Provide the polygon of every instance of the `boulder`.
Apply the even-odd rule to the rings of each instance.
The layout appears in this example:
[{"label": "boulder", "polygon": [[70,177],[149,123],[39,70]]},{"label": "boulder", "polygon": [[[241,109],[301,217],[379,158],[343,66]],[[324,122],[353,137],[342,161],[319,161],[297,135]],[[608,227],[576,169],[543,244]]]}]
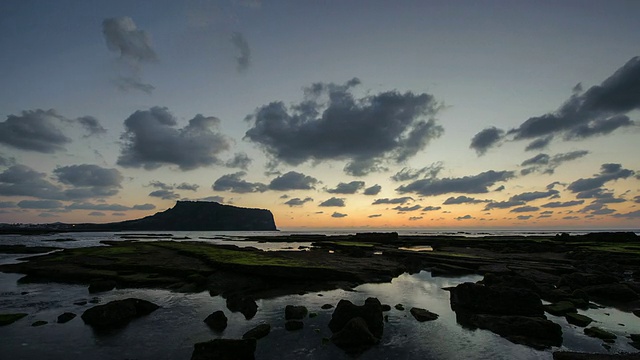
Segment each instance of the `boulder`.
[{"label": "boulder", "polygon": [[405,309],[403,305],[401,304],[397,304],[393,307],[396,307],[394,308],[400,311],[404,311]]},{"label": "boulder", "polygon": [[391,310],[391,306],[387,304],[382,304],[382,308],[381,308],[383,312],[386,312]]},{"label": "boulder", "polygon": [[486,273],[482,281],[485,286],[498,286],[514,288],[523,289],[528,289],[538,294],[541,292],[537,284],[533,280],[521,276],[513,275],[500,274],[490,273]]},{"label": "boulder", "polygon": [[567,274],[563,275],[560,280],[559,285],[565,285],[570,287],[573,289],[582,288],[588,286],[617,283],[618,279],[612,275],[604,274],[593,274],[589,273],[573,272],[575,273]]},{"label": "boulder", "polygon": [[42,326],[48,324],[48,322],[46,321],[40,320],[38,321],[37,321],[31,324],[32,327],[37,327]]},{"label": "boulder", "polygon": [[410,313],[412,314],[414,318],[420,322],[436,320],[439,316],[440,315],[431,312],[425,309],[414,307],[410,309]]},{"label": "boulder", "polygon": [[73,313],[67,312],[64,313],[58,316],[57,320],[57,324],[58,323],[62,324],[70,321],[76,317],[77,315]]},{"label": "boulder", "polygon": [[640,317],[640,309],[634,309],[633,312],[634,315],[638,317]]},{"label": "boulder", "polygon": [[0,314],[0,326],[3,326],[11,324],[22,318],[27,316],[29,314],[23,313],[10,313],[8,314]]},{"label": "boulder", "polygon": [[285,320],[301,320],[305,318],[308,312],[307,308],[304,306],[299,306],[287,305],[285,308]]},{"label": "boulder", "polygon": [[261,324],[246,332],[242,337],[244,339],[248,339],[252,338],[257,340],[267,336],[270,332],[271,328],[270,324]]},{"label": "boulder", "polygon": [[615,301],[627,302],[636,300],[640,299],[640,296],[625,284],[619,283],[613,283],[609,284],[595,285],[584,287],[583,289],[589,296],[598,298],[606,300]]},{"label": "boulder", "polygon": [[224,312],[219,310],[214,312],[206,317],[204,321],[211,329],[215,331],[220,332],[226,329],[228,320]]},{"label": "boulder", "polygon": [[563,351],[558,351],[553,353],[553,359],[556,360],[638,360],[638,355],[634,353],[618,354],[606,354],[586,353]]},{"label": "boulder", "polygon": [[450,302],[452,310],[481,314],[508,315],[531,316],[537,316],[542,317],[544,314],[544,309],[540,297],[534,292],[525,288],[515,288],[500,286],[486,286],[474,283],[467,282],[450,289]]},{"label": "boulder", "polygon": [[256,349],[256,339],[252,338],[248,339],[216,339],[209,341],[194,344],[194,350],[192,354],[191,360],[254,360],[255,358],[254,354]]},{"label": "boulder", "polygon": [[355,318],[362,318],[366,324],[368,329],[375,337],[379,339],[382,337],[384,326],[382,310],[382,306],[380,302],[377,298],[368,298],[362,306],[355,305],[347,300],[340,300],[333,313],[328,326],[333,333],[336,333],[342,330],[348,322]]},{"label": "boulder", "polygon": [[332,335],[331,340],[335,345],[344,349],[348,350],[348,352],[361,352],[369,347],[379,343],[380,339],[371,332],[365,319],[358,317],[350,319],[341,330],[336,332]]},{"label": "boulder", "polygon": [[584,333],[589,336],[601,339],[606,341],[609,340],[614,340],[618,337],[616,335],[600,328],[593,326],[595,327],[586,328],[584,329]]},{"label": "boulder", "polygon": [[127,324],[135,318],[149,314],[159,308],[159,306],[148,301],[134,298],[128,298],[128,299],[112,301],[103,305],[98,305],[86,310],[81,317],[85,323],[96,329],[105,329],[121,327]]},{"label": "boulder", "polygon": [[116,282],[112,280],[94,280],[90,282],[88,289],[89,293],[95,293],[108,291],[113,290],[116,286]]},{"label": "boulder", "polygon": [[553,315],[559,316],[563,316],[569,313],[576,313],[577,309],[573,303],[569,301],[562,301],[544,306],[545,311]]},{"label": "boulder", "polygon": [[512,342],[529,346],[538,349],[542,349],[562,345],[562,330],[561,326],[544,318],[523,316],[506,316],[484,315],[472,315],[470,321],[479,328],[489,330],[507,339]]},{"label": "boulder", "polygon": [[581,327],[586,327],[594,320],[589,317],[584,315],[583,315],[575,313],[566,313],[565,317],[568,323]]},{"label": "boulder", "polygon": [[232,312],[240,312],[246,317],[244,318],[248,320],[254,317],[257,312],[257,305],[254,299],[249,297],[242,297],[238,295],[232,295],[226,298],[226,302],[227,308]]},{"label": "boulder", "polygon": [[285,329],[289,331],[293,331],[300,330],[304,327],[304,323],[302,321],[298,320],[290,320],[285,323]]}]

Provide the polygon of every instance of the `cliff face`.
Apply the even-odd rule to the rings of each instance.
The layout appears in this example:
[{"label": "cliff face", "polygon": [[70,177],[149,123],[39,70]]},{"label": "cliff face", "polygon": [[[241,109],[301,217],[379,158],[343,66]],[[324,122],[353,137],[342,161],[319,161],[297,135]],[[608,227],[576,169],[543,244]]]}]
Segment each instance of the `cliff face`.
[{"label": "cliff face", "polygon": [[154,231],[159,230],[186,231],[277,231],[272,213],[268,210],[244,208],[220,204],[215,202],[193,201],[178,201],[174,207],[165,211],[140,219],[108,224],[115,229],[124,230],[135,230]]}]

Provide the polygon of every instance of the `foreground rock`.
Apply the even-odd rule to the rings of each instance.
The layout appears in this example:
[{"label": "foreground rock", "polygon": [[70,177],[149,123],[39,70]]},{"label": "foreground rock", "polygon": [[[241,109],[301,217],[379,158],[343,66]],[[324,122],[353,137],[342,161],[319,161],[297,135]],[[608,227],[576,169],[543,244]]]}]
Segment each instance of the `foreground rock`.
[{"label": "foreground rock", "polygon": [[245,317],[245,319],[249,320],[253,318],[257,312],[257,304],[253,298],[248,297],[244,297],[237,295],[234,295],[227,297],[226,302],[227,308],[232,312],[241,312]]},{"label": "foreground rock", "polygon": [[252,338],[258,340],[262,338],[267,336],[270,332],[271,328],[270,324],[261,324],[246,332],[242,337],[244,339],[250,339]]},{"label": "foreground rock", "polygon": [[0,314],[0,326],[3,326],[11,324],[21,319],[28,315],[25,313],[12,313],[8,314]]},{"label": "foreground rock", "polygon": [[226,316],[223,311],[216,311],[206,317],[204,321],[211,329],[215,331],[220,332],[226,329],[228,320]]},{"label": "foreground rock", "polygon": [[302,320],[307,315],[308,311],[306,307],[304,306],[299,306],[287,305],[285,308],[285,320]]},{"label": "foreground rock", "polygon": [[412,314],[414,318],[420,322],[430,321],[435,320],[440,316],[425,309],[415,307],[410,309],[410,313]]},{"label": "foreground rock", "polygon": [[542,349],[562,345],[562,330],[561,326],[544,318],[520,316],[473,315],[468,319],[469,323],[481,329],[487,329],[507,339],[512,342],[529,346],[538,349]]},{"label": "foreground rock", "polygon": [[128,299],[112,301],[103,305],[98,305],[86,310],[81,317],[85,323],[96,329],[109,329],[121,327],[127,324],[134,319],[151,313],[159,308],[159,306],[148,301],[134,298],[128,298]]},{"label": "foreground rock", "polygon": [[347,300],[340,300],[334,311],[332,318],[329,323],[329,327],[333,334],[331,338],[333,343],[350,353],[356,354],[361,352],[378,343],[383,335],[384,326],[382,310],[382,305],[377,298],[367,298],[363,306],[357,306]]},{"label": "foreground rock", "polygon": [[637,353],[619,354],[604,354],[584,353],[576,352],[560,351],[553,353],[553,359],[556,360],[636,360],[640,359],[640,357]]},{"label": "foreground rock", "polygon": [[251,360],[255,359],[256,339],[251,338],[249,339],[215,339],[207,342],[197,343],[194,346],[194,350],[192,354],[191,360]]},{"label": "foreground rock", "polygon": [[88,289],[89,293],[91,294],[100,292],[104,292],[112,290],[116,287],[116,282],[112,280],[95,280],[90,282]]},{"label": "foreground rock", "polygon": [[58,316],[57,320],[57,324],[58,323],[62,324],[70,321],[76,317],[77,315],[73,313],[67,312],[64,313]]}]

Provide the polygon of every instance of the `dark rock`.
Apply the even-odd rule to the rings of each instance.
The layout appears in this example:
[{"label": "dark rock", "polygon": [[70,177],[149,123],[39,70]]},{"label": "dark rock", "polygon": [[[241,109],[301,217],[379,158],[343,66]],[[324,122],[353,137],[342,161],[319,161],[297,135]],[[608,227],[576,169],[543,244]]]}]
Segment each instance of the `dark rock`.
[{"label": "dark rock", "polygon": [[440,316],[436,314],[429,311],[425,309],[414,307],[410,309],[410,313],[414,316],[415,319],[421,322],[435,320]]},{"label": "dark rock", "polygon": [[212,313],[206,317],[204,321],[213,331],[220,332],[226,329],[228,320],[224,312],[219,310]]},{"label": "dark rock", "polygon": [[384,326],[381,302],[375,298],[368,298],[362,306],[355,305],[347,300],[340,300],[333,314],[328,326],[333,333],[341,331],[346,325],[350,321],[355,318],[362,318],[365,322],[369,330],[375,337],[379,339],[382,337]]},{"label": "dark rock", "polygon": [[618,337],[614,334],[609,332],[598,327],[589,327],[591,328],[586,328],[584,329],[584,333],[589,336],[597,338],[604,340],[614,340]]},{"label": "dark rock", "polygon": [[396,307],[394,308],[400,311],[404,311],[405,309],[403,305],[401,304],[397,304],[393,307]]},{"label": "dark rock", "polygon": [[310,317],[308,318],[314,318],[318,316],[318,313],[314,312],[310,312],[308,316]]},{"label": "dark rock", "polygon": [[3,326],[11,324],[22,318],[27,316],[29,314],[23,313],[10,313],[8,314],[0,314],[0,326]]},{"label": "dark rock", "polygon": [[336,332],[332,335],[331,340],[335,345],[344,349],[351,353],[358,353],[365,350],[369,347],[379,343],[380,339],[372,333],[365,319],[358,317],[350,319],[340,331]]},{"label": "dark rock", "polygon": [[559,284],[568,286],[574,289],[597,285],[617,283],[618,279],[612,275],[604,274],[595,274],[575,272],[570,274],[566,274],[561,277]]},{"label": "dark rock", "polygon": [[633,314],[638,317],[640,317],[640,309],[635,309],[634,311],[633,309]]},{"label": "dark rock", "polygon": [[577,309],[573,303],[569,301],[562,301],[544,306],[545,311],[553,315],[559,316],[563,316],[569,313],[576,313]]},{"label": "dark rock", "polygon": [[256,339],[251,338],[249,339],[216,339],[209,341],[194,344],[194,350],[192,354],[191,360],[254,360],[255,358],[254,354],[256,349]]},{"label": "dark rock", "polygon": [[382,304],[382,308],[381,308],[383,312],[386,312],[391,310],[391,306],[387,304]]},{"label": "dark rock", "polygon": [[64,313],[58,316],[57,320],[57,324],[58,323],[62,324],[70,321],[76,317],[77,315],[73,313],[67,312]]},{"label": "dark rock", "polygon": [[253,338],[257,340],[267,336],[270,332],[271,328],[270,324],[261,324],[246,332],[241,338],[246,339]]},{"label": "dark rock", "polygon": [[48,324],[48,323],[49,322],[40,320],[38,321],[37,321],[31,324],[32,327],[37,327],[42,326]]},{"label": "dark rock", "polygon": [[450,303],[453,310],[457,312],[459,310],[472,313],[504,315],[544,316],[544,309],[539,296],[532,291],[524,288],[519,289],[500,286],[486,286],[468,282],[459,285],[451,289]]},{"label": "dark rock", "polygon": [[93,293],[104,292],[112,290],[116,287],[116,282],[112,280],[94,280],[90,282],[88,289],[89,293]]},{"label": "dark rock", "polygon": [[640,342],[640,334],[630,334],[629,337],[632,341],[636,342]]},{"label": "dark rock", "polygon": [[307,308],[304,306],[299,306],[287,305],[285,308],[285,320],[300,320],[305,318],[308,312]]},{"label": "dark rock", "polygon": [[513,275],[496,274],[492,273],[488,273],[483,277],[482,283],[486,286],[499,286],[513,288],[523,289],[527,289],[539,294],[540,290],[537,284],[532,280],[521,276]]},{"label": "dark rock", "polygon": [[546,284],[555,285],[560,281],[561,277],[557,275],[542,271],[534,269],[523,269],[513,271],[522,278],[528,279],[532,281],[537,284]]},{"label": "dark rock", "polygon": [[638,360],[638,354],[631,353],[623,354],[607,354],[585,353],[563,351],[553,352],[553,359],[556,360]]},{"label": "dark rock", "polygon": [[333,308],[333,305],[329,304],[323,304],[321,307],[321,309],[329,309]]},{"label": "dark rock", "polygon": [[290,320],[285,323],[285,329],[289,331],[293,331],[300,330],[304,327],[304,323],[302,321],[296,320]]},{"label": "dark rock", "polygon": [[589,286],[582,288],[589,296],[596,297],[601,299],[626,302],[640,299],[640,296],[625,284],[619,283],[614,283],[610,284],[606,284]]},{"label": "dark rock", "polygon": [[74,305],[83,306],[87,304],[87,301],[83,300],[84,301],[78,301],[73,303]]},{"label": "dark rock", "polygon": [[577,289],[572,292],[571,297],[575,299],[581,299],[588,303],[590,299],[589,300],[589,296],[584,290],[578,289]]},{"label": "dark rock", "polygon": [[567,313],[565,316],[566,320],[571,324],[581,327],[585,327],[589,325],[593,320],[590,317],[583,315],[575,313]]},{"label": "dark rock", "polygon": [[85,323],[97,329],[105,329],[121,327],[127,324],[135,318],[149,314],[159,308],[159,306],[150,302],[144,300],[132,298],[113,301],[103,305],[98,305],[86,310],[81,317]]},{"label": "dark rock", "polygon": [[554,346],[560,346],[562,343],[562,330],[561,326],[550,321],[539,317],[515,316],[475,315],[473,315],[471,322],[479,328],[489,330],[515,343],[530,346],[537,349],[542,349]]},{"label": "dark rock", "polygon": [[249,297],[242,297],[238,295],[232,295],[226,298],[226,302],[227,308],[232,312],[240,312],[246,317],[244,318],[248,320],[254,317],[257,312],[257,305],[254,299]]}]

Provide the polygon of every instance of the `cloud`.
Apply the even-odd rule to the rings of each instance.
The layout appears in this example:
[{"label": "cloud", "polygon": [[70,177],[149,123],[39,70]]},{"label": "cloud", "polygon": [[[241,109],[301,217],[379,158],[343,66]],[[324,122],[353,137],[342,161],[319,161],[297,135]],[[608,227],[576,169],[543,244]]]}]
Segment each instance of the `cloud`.
[{"label": "cloud", "polygon": [[614,214],[611,216],[618,218],[635,219],[639,219],[640,217],[640,210],[634,210],[636,211],[625,213],[620,213]]},{"label": "cloud", "polygon": [[342,218],[347,216],[349,215],[337,212],[334,212],[331,216],[331,217],[336,218]]},{"label": "cloud", "polygon": [[505,131],[495,127],[485,128],[474,136],[471,141],[470,148],[475,150],[478,156],[484,155],[489,148],[496,145],[500,140]]},{"label": "cloud", "polygon": [[156,197],[160,198],[164,200],[174,200],[180,198],[179,194],[176,193],[170,190],[157,190],[147,194],[152,197]]},{"label": "cloud", "polygon": [[54,200],[24,200],[19,202],[18,202],[17,206],[24,209],[58,209],[63,207],[63,205],[60,201]]},{"label": "cloud", "polygon": [[520,166],[530,166],[520,171],[523,176],[534,172],[541,172],[545,174],[553,174],[556,168],[560,166],[563,163],[581,158],[590,153],[586,150],[578,150],[566,153],[560,153],[553,156],[552,157],[546,154],[542,153],[535,156],[522,162]]},{"label": "cloud", "polygon": [[231,174],[224,175],[217,179],[212,186],[212,189],[216,191],[227,191],[235,193],[242,193],[263,192],[267,190],[267,186],[264,184],[259,182],[255,183],[248,182],[240,178],[245,176],[247,172],[241,171]]},{"label": "cloud", "polygon": [[415,221],[423,219],[423,217],[421,216],[416,216],[412,217],[409,217],[408,220],[411,221]]},{"label": "cloud", "polygon": [[71,210],[85,210],[108,211],[123,211],[130,210],[130,207],[118,204],[108,204],[102,203],[98,204],[83,202],[75,202],[65,207],[66,209]]},{"label": "cloud", "polygon": [[435,178],[443,170],[444,166],[442,162],[436,162],[428,166],[418,169],[414,169],[407,167],[402,168],[402,169],[390,178],[394,181],[399,182],[417,179],[421,177],[428,178]]},{"label": "cloud", "polygon": [[539,209],[539,207],[531,206],[524,206],[516,208],[515,208],[509,211],[514,213],[531,212],[538,211]]},{"label": "cloud", "polygon": [[244,170],[248,170],[248,166],[252,163],[252,159],[250,159],[246,153],[236,153],[233,158],[228,160],[225,162],[225,166],[231,168],[239,168]]},{"label": "cloud", "polygon": [[386,198],[376,199],[372,204],[372,205],[383,204],[404,204],[410,201],[411,201],[415,200],[411,197],[402,197],[398,198],[391,198],[393,199]]},{"label": "cloud", "polygon": [[195,191],[193,192],[197,191],[200,186],[196,184],[181,183],[175,187],[180,190]]},{"label": "cloud", "polygon": [[491,170],[476,175],[459,178],[425,179],[418,180],[399,187],[395,190],[400,193],[416,193],[425,196],[432,196],[450,193],[459,193],[470,194],[485,193],[489,192],[488,187],[493,186],[496,182],[505,181],[514,177],[514,173],[510,171],[495,171]]},{"label": "cloud", "polygon": [[318,206],[325,207],[345,207],[345,199],[343,198],[339,198],[333,197],[331,198],[326,200],[320,203]]},{"label": "cloud", "polygon": [[211,196],[199,199],[199,200],[204,201],[216,202],[220,203],[224,203],[224,197],[215,195],[217,196]]},{"label": "cloud", "polygon": [[125,167],[144,168],[148,170],[156,169],[165,164],[176,165],[182,170],[190,170],[219,163],[221,161],[215,156],[231,147],[230,139],[216,131],[220,120],[214,117],[206,117],[200,114],[196,115],[183,129],[175,128],[177,121],[167,108],[161,107],[154,107],[149,110],[141,110],[137,111],[127,118],[124,123],[126,130],[121,137],[122,143],[121,154],[117,161],[118,165]]},{"label": "cloud", "polygon": [[457,217],[454,219],[459,221],[463,220],[475,219],[474,217],[468,214],[463,216]]},{"label": "cloud", "polygon": [[353,181],[349,183],[339,183],[335,188],[325,190],[329,193],[342,194],[354,194],[365,186],[365,182],[363,181]]},{"label": "cloud", "polygon": [[450,197],[443,202],[444,205],[463,204],[473,204],[485,202],[489,202],[486,200],[480,200],[473,198],[465,196],[460,196],[456,197]]},{"label": "cloud", "polygon": [[97,217],[106,216],[106,214],[102,212],[94,211],[88,214],[89,216],[93,216]]},{"label": "cloud", "polygon": [[10,167],[0,174],[0,195],[9,196],[27,196],[45,199],[64,199],[65,197],[62,188],[51,183],[45,179],[46,174],[38,172],[24,165],[17,164]]},{"label": "cloud", "polygon": [[64,145],[70,143],[71,139],[64,135],[59,127],[62,123],[68,120],[57,113],[52,109],[47,111],[38,109],[38,110],[22,111],[21,115],[9,115],[6,121],[0,123],[0,143],[5,145],[23,150],[45,153],[53,153],[57,151],[65,150]]},{"label": "cloud", "polygon": [[152,181],[147,185],[149,186],[160,189],[167,190],[171,190],[173,189],[173,185],[171,185],[158,181]]},{"label": "cloud", "polygon": [[376,195],[380,192],[382,188],[380,185],[377,184],[365,189],[363,193],[365,194],[363,195]]},{"label": "cloud", "polygon": [[268,187],[272,190],[284,191],[293,190],[310,190],[315,188],[315,186],[318,182],[318,180],[310,176],[305,175],[294,171],[291,171],[273,179],[270,183]]},{"label": "cloud", "polygon": [[111,196],[117,194],[122,182],[124,178],[120,172],[116,169],[103,168],[97,165],[85,164],[73,165],[56,168],[53,173],[61,183],[74,186],[80,192],[85,191],[96,196]]},{"label": "cloud", "polygon": [[87,133],[86,137],[105,134],[107,131],[100,123],[95,117],[89,116],[84,116],[76,119],[77,122],[85,129]]},{"label": "cloud", "polygon": [[273,102],[258,108],[252,115],[246,116],[253,126],[245,133],[245,138],[258,144],[274,161],[296,166],[308,161],[347,160],[345,172],[360,176],[381,169],[381,161],[403,162],[425,148],[428,143],[443,134],[443,128],[435,123],[433,116],[439,111],[439,106],[431,95],[408,92],[389,91],[357,98],[351,90],[361,82],[355,78],[342,85],[331,83],[316,83],[305,89],[305,99],[289,108],[282,102]]},{"label": "cloud", "polygon": [[534,216],[532,215],[518,215],[517,218],[519,220],[528,220],[532,218]]},{"label": "cloud", "polygon": [[283,204],[290,206],[291,207],[297,206],[301,206],[305,204],[307,202],[313,201],[313,199],[309,197],[307,197],[303,199],[298,198],[294,198],[290,199]]},{"label": "cloud", "polygon": [[373,215],[368,215],[368,218],[375,218],[382,217],[382,214],[371,214]]},{"label": "cloud", "polygon": [[640,203],[640,194],[639,196],[635,196],[634,198],[634,202],[636,203]]},{"label": "cloud", "polygon": [[535,140],[531,142],[526,146],[525,151],[528,151],[541,150],[547,147],[552,140],[553,140],[553,136],[549,136],[541,138]]},{"label": "cloud", "polygon": [[0,208],[14,208],[18,205],[14,202],[12,202],[0,201]]},{"label": "cloud", "polygon": [[506,200],[508,201],[495,202],[491,202],[486,205],[484,209],[485,211],[497,208],[500,209],[510,208],[511,207],[523,205],[525,204],[525,202],[521,200]]},{"label": "cloud", "polygon": [[500,185],[500,186],[493,190],[493,191],[498,192],[505,190],[505,186],[504,185]]},{"label": "cloud", "polygon": [[144,204],[135,205],[131,208],[134,210],[152,210],[156,208],[156,206],[152,204],[148,203]]},{"label": "cloud", "polygon": [[246,71],[249,67],[251,62],[251,53],[249,45],[246,39],[243,34],[238,32],[234,32],[231,37],[231,43],[235,46],[238,53],[236,57],[236,63],[237,71],[240,72]]},{"label": "cloud", "polygon": [[551,189],[543,192],[539,191],[527,192],[515,195],[510,198],[511,201],[522,201],[526,202],[544,198],[551,197],[558,195],[559,191]]},{"label": "cloud", "polygon": [[114,83],[118,89],[122,91],[127,92],[131,90],[136,90],[141,91],[145,93],[150,94],[155,90],[155,86],[144,82],[141,78],[139,74],[136,74],[131,76],[121,76],[114,80]]},{"label": "cloud", "polygon": [[584,203],[584,200],[571,200],[573,201],[559,202],[551,202],[541,205],[542,208],[554,208],[569,207],[577,205],[580,205]]},{"label": "cloud", "polygon": [[425,212],[430,211],[434,211],[442,209],[440,206],[427,206],[421,210]]},{"label": "cloud", "polygon": [[404,207],[402,206],[397,206],[391,209],[401,212],[407,212],[414,211],[418,210],[422,208],[422,206],[416,204],[416,205]]},{"label": "cloud", "polygon": [[608,163],[601,165],[601,173],[591,178],[581,178],[568,185],[567,189],[574,193],[581,193],[595,190],[603,186],[607,182],[615,180],[628,178],[634,175],[634,171],[622,168],[621,164]]}]

